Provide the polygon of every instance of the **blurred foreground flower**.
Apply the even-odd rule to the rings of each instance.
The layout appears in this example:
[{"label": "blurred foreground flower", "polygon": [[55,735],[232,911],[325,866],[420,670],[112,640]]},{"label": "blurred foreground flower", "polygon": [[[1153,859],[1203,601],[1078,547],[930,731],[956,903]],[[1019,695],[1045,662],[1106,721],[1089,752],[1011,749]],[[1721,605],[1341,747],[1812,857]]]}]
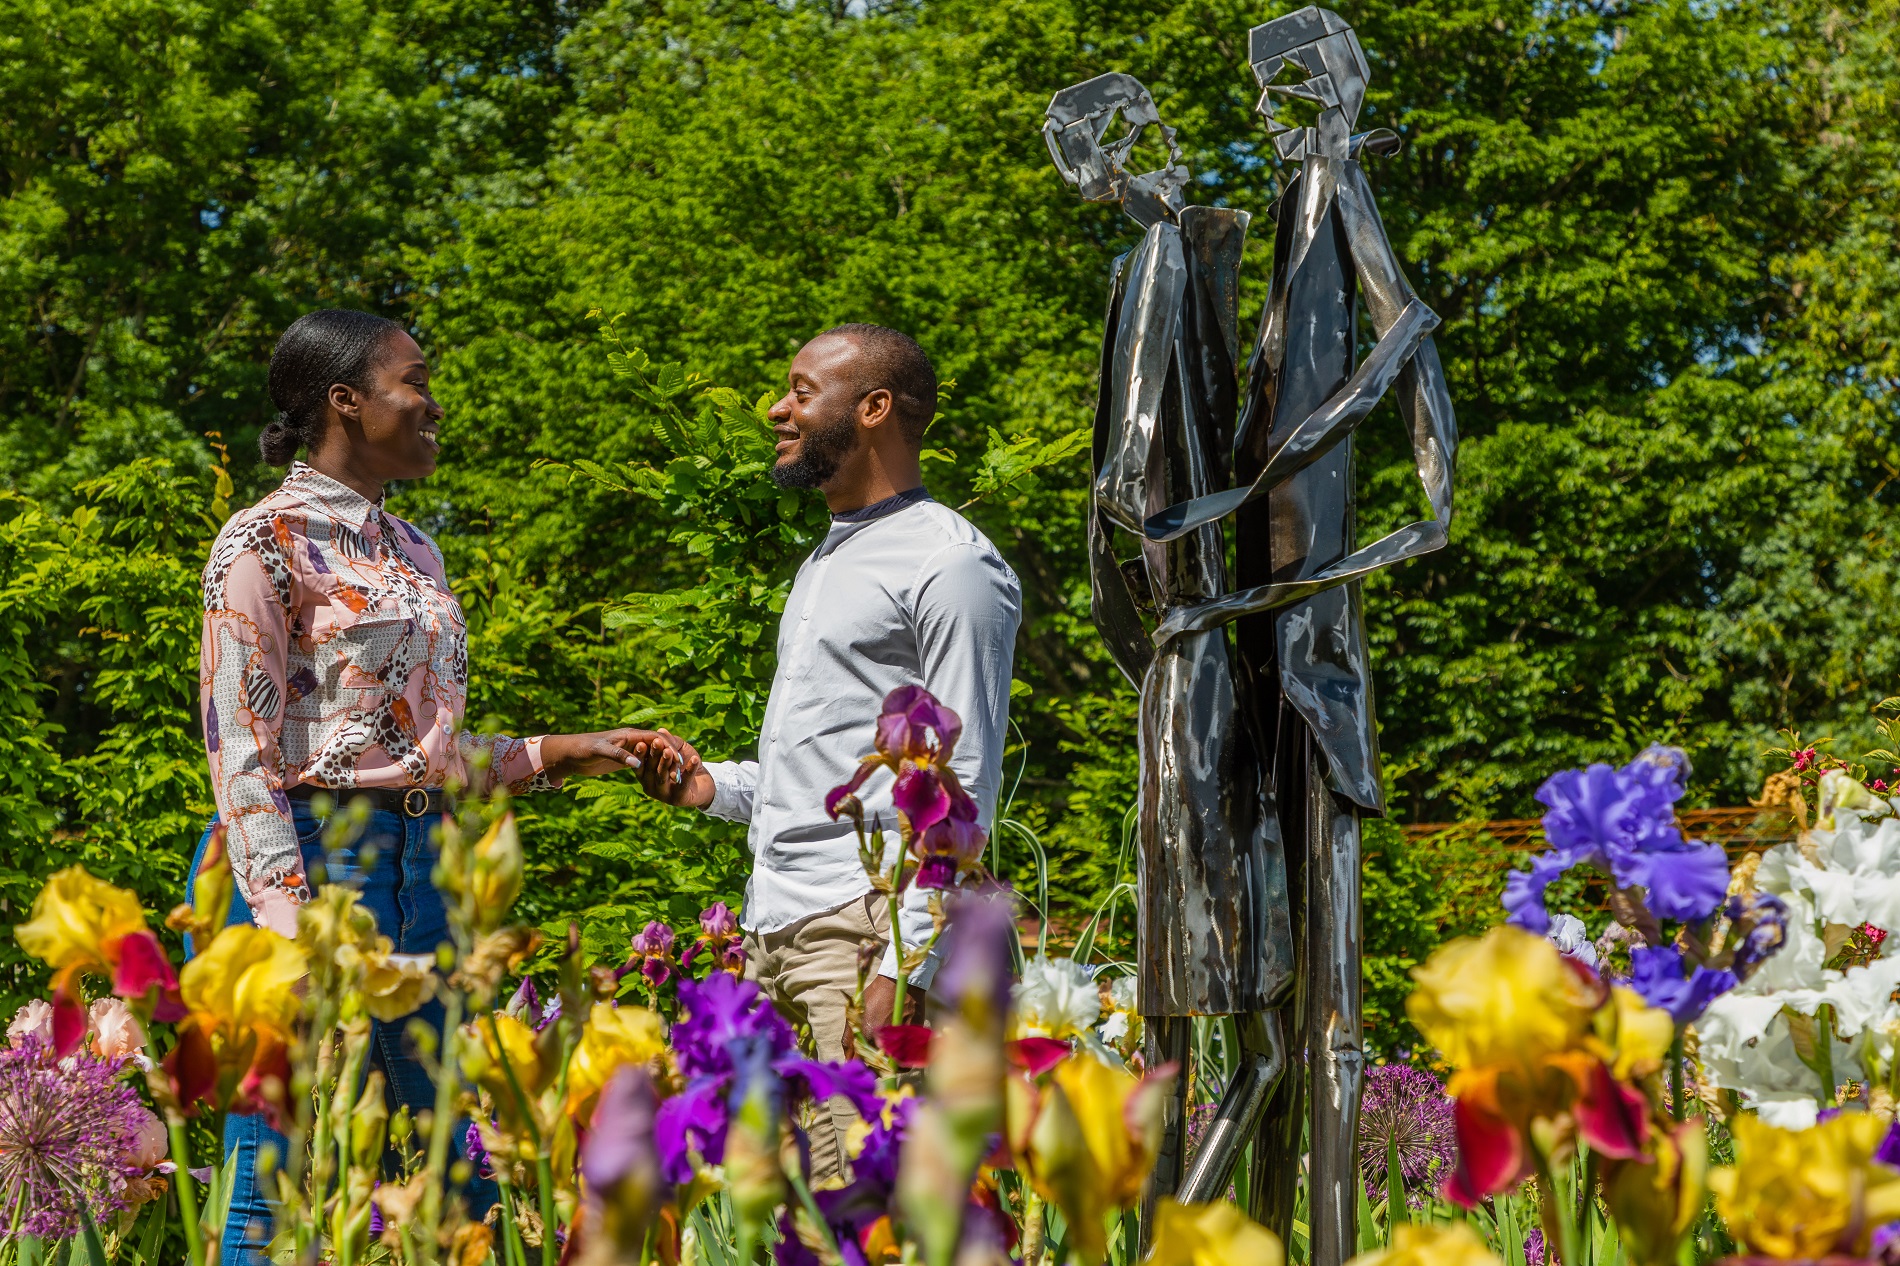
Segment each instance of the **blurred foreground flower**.
[{"label": "blurred foreground flower", "polygon": [[1783,1130],[1745,1114],[1731,1119],[1736,1164],[1715,1170],[1709,1178],[1718,1211],[1736,1242],[1757,1254],[1780,1259],[1813,1259],[1836,1255],[1865,1258],[1876,1226],[1900,1218],[1900,1171],[1881,1163],[1875,1156],[1889,1128],[1880,1119],[1867,1113],[1847,1112],[1802,1131]]},{"label": "blurred foreground flower", "polygon": [[1165,1196],[1159,1203],[1156,1214],[1153,1253],[1147,1260],[1148,1266],[1284,1266],[1285,1252],[1277,1237],[1242,1213],[1236,1206],[1225,1202],[1187,1205]]},{"label": "blurred foreground flower", "polygon": [[1103,1222],[1109,1210],[1128,1207],[1138,1198],[1157,1157],[1164,1100],[1176,1071],[1171,1065],[1140,1078],[1086,1053],[1064,1061],[1039,1082],[1019,1074],[1009,1079],[1009,1139],[1019,1167],[1038,1195],[1061,1208],[1070,1230],[1072,1250],[1086,1263],[1101,1262],[1107,1249]]},{"label": "blurred foreground flower", "polygon": [[1433,1225],[1408,1224],[1396,1228],[1389,1248],[1366,1253],[1352,1259],[1347,1266],[1501,1266],[1498,1259],[1479,1236],[1464,1222]]},{"label": "blurred foreground flower", "polygon": [[55,873],[35,898],[29,922],[16,926],[15,937],[23,949],[54,968],[53,1045],[59,1055],[71,1052],[86,1032],[85,1006],[79,999],[79,976],[90,973],[108,977],[117,996],[146,1005],[157,1018],[171,1022],[182,1015],[177,998],[178,979],[163,948],[147,925],[136,895],[97,879],[76,865]]}]

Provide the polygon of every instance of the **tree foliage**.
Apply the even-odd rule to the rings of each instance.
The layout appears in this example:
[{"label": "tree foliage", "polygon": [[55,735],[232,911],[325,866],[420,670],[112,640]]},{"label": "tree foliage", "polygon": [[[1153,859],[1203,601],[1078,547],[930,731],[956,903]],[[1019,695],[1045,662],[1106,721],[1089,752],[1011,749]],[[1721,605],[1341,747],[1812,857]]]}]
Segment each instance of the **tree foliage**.
[{"label": "tree foliage", "polygon": [[[1229,0],[890,0],[865,6],[745,0],[343,0],[106,0],[83,6],[0,0],[0,475],[7,482],[0,797],[20,886],[63,848],[126,849],[154,906],[167,906],[204,802],[191,752],[192,594],[222,437],[241,501],[273,477],[251,463],[270,339],[298,312],[324,303],[368,307],[411,322],[439,368],[447,464],[398,502],[440,537],[472,622],[472,722],[527,733],[657,717],[720,756],[743,752],[770,672],[775,602],[823,510],[757,479],[756,409],[804,338],[839,321],[873,320],[913,331],[953,385],[928,436],[932,490],[969,511],[1025,580],[1026,625],[1018,647],[1019,818],[1047,844],[1066,896],[1106,892],[1135,778],[1132,697],[1090,630],[1082,534],[1086,460],[1072,438],[1090,417],[1108,265],[1137,235],[1113,208],[1082,204],[1051,172],[1037,128],[1055,89],[1114,67],[1143,78],[1184,144],[1197,196],[1254,213],[1242,313],[1251,323],[1265,295],[1268,216],[1283,177],[1262,146],[1243,33],[1274,11]],[[1778,726],[1853,732],[1900,674],[1900,646],[1884,616],[1900,533],[1900,266],[1892,246],[1900,194],[1900,9],[1890,0],[1430,0],[1337,4],[1365,45],[1374,78],[1362,125],[1396,128],[1406,147],[1372,168],[1389,234],[1432,307],[1464,437],[1451,547],[1370,583],[1367,606],[1395,814],[1415,821],[1532,813],[1531,791],[1551,770],[1662,739],[1689,747],[1706,801],[1740,803]],[[603,947],[638,921],[738,898],[746,860],[737,834],[603,786],[533,804],[534,915],[555,927],[578,914]],[[1362,533],[1417,517],[1420,497],[1390,405],[1361,432]]]}]

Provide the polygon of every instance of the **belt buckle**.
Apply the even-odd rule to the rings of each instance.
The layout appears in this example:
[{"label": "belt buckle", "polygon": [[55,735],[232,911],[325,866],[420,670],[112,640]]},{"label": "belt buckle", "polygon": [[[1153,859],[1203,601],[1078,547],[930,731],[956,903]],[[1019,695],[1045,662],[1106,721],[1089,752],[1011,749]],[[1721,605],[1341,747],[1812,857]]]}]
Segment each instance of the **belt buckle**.
[{"label": "belt buckle", "polygon": [[419,819],[426,815],[429,805],[428,790],[418,787],[411,787],[405,791],[402,802],[402,810],[406,816]]}]

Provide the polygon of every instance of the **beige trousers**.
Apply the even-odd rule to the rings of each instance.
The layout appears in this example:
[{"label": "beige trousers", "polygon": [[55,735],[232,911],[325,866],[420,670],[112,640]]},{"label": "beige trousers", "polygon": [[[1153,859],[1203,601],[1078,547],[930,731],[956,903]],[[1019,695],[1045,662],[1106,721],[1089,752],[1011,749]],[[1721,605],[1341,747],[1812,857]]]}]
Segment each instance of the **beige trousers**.
[{"label": "beige trousers", "polygon": [[[856,989],[860,949],[869,944],[881,950],[889,938],[888,901],[874,891],[837,909],[810,916],[778,931],[745,934],[746,972],[792,1025],[809,1027],[813,1057],[833,1063],[843,1058],[847,1007]],[[858,1116],[847,1100],[835,1096],[828,1104],[817,1107],[805,1122],[810,1142],[814,1184],[846,1176],[845,1135]]]}]

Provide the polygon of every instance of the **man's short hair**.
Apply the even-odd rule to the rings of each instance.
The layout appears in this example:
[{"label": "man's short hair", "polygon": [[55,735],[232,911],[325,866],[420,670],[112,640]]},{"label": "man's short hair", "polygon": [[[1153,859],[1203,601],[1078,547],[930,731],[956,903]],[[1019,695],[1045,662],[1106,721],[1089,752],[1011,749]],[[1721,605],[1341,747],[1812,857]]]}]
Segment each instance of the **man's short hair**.
[{"label": "man's short hair", "polygon": [[870,323],[847,323],[825,331],[820,337],[841,336],[853,340],[861,355],[858,387],[865,393],[881,388],[890,391],[895,415],[904,438],[914,447],[921,447],[925,430],[935,415],[939,379],[929,358],[916,341],[902,332]]}]

